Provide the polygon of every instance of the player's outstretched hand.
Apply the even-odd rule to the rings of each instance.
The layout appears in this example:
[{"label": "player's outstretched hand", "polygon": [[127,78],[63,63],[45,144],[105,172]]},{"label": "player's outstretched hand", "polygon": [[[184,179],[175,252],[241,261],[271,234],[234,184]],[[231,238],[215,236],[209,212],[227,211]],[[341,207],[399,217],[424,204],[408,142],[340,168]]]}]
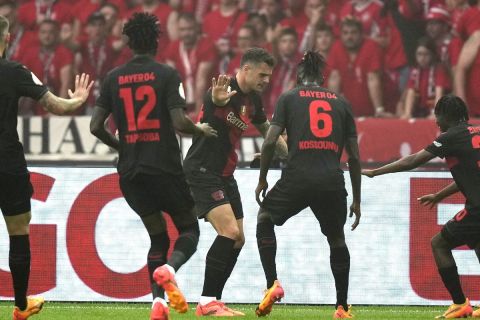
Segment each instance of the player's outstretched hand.
[{"label": "player's outstretched hand", "polygon": [[355,215],[355,220],[351,227],[351,229],[352,231],[356,229],[360,222],[361,214],[360,203],[356,202],[353,202],[350,207],[350,212],[349,217],[352,217],[354,213]]},{"label": "player's outstretched hand", "polygon": [[80,77],[80,75],[76,75],[75,80],[75,91],[73,92],[69,88],[68,93],[68,94],[71,99],[77,98],[84,102],[86,101],[89,95],[91,89],[93,85],[94,81],[89,82],[89,75],[84,73],[82,73]]},{"label": "player's outstretched hand", "polygon": [[266,191],[268,190],[268,182],[266,181],[259,180],[258,184],[255,191],[256,196],[256,200],[259,205],[263,204],[262,203],[262,200],[260,200],[260,195],[261,193],[264,199],[266,195]]},{"label": "player's outstretched hand", "polygon": [[427,194],[429,195],[425,195],[418,198],[417,199],[422,205],[427,206],[431,209],[439,202],[439,200],[436,196],[435,194]]},{"label": "player's outstretched hand", "polygon": [[374,170],[362,169],[361,172],[361,174],[366,176],[370,178],[372,178],[376,175],[374,175]]},{"label": "player's outstretched hand", "polygon": [[226,104],[227,104],[231,97],[237,93],[237,91],[233,90],[234,91],[229,91],[230,79],[230,77],[226,75],[221,75],[218,77],[218,81],[214,78],[212,78],[212,98],[213,102],[222,106]]},{"label": "player's outstretched hand", "polygon": [[202,132],[204,136],[209,137],[216,137],[218,136],[217,131],[213,128],[207,123],[197,123],[196,125]]}]

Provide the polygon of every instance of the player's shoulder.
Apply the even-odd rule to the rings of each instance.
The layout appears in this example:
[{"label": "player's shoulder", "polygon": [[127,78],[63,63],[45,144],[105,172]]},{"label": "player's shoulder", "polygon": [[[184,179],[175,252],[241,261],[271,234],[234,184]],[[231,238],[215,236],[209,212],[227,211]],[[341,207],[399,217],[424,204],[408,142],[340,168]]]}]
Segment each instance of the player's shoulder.
[{"label": "player's shoulder", "polygon": [[28,70],[24,65],[16,61],[9,60],[5,59],[0,59],[0,65],[4,71],[12,71],[16,69],[24,69]]}]

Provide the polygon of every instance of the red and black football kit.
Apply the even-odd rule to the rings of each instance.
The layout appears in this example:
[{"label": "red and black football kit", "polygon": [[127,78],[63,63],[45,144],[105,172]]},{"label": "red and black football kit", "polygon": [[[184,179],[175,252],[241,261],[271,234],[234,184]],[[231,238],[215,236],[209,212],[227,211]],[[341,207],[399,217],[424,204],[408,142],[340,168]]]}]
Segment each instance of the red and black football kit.
[{"label": "red and black football kit", "polygon": [[260,95],[255,92],[244,94],[239,87],[235,77],[230,82],[231,90],[238,91],[224,107],[217,106],[212,102],[211,89],[205,93],[200,121],[213,127],[218,133],[218,138],[211,138],[203,136],[194,137],[193,142],[184,161],[184,168],[196,205],[198,216],[203,217],[214,208],[226,203],[230,203],[237,219],[243,218],[243,213],[239,191],[233,175],[238,159],[236,150],[239,146],[241,136],[250,124],[261,124],[267,121]]},{"label": "red and black football kit", "polygon": [[22,214],[28,212],[31,208],[30,201],[33,191],[25,159],[23,147],[19,139],[17,128],[18,100],[24,96],[37,100],[41,99],[48,90],[38,79],[32,72],[20,64],[3,59],[0,59],[0,173],[0,209],[5,216]]},{"label": "red and black football kit", "polygon": [[442,235],[452,243],[458,246],[466,244],[473,248],[480,242],[480,127],[476,127],[466,123],[462,123],[458,125],[450,128],[446,132],[442,134],[430,145],[425,148],[425,150],[441,158],[445,158],[453,178],[456,184],[466,199],[465,209],[461,211],[442,228]]},{"label": "red and black football kit", "polygon": [[271,124],[286,129],[287,134],[288,152],[287,167],[283,170],[281,178],[267,195],[261,207],[270,213],[274,224],[281,225],[287,220],[309,206],[319,221],[324,234],[328,235],[342,230],[346,220],[347,211],[345,183],[340,163],[341,154],[347,139],[357,137],[355,123],[350,104],[345,100],[334,93],[320,86],[303,86],[290,90],[279,98]]},{"label": "red and black football kit", "polygon": [[193,223],[196,219],[190,213],[193,206],[193,202],[182,170],[180,150],[175,132],[170,116],[170,109],[179,108],[185,108],[185,100],[181,95],[183,91],[178,73],[172,68],[166,65],[157,63],[151,57],[144,55],[138,55],[124,65],[114,69],[108,74],[103,84],[100,96],[95,104],[111,113],[117,126],[120,140],[118,170],[120,177],[120,186],[127,202],[141,216],[147,215],[160,210],[168,212],[176,224],[185,225]]}]

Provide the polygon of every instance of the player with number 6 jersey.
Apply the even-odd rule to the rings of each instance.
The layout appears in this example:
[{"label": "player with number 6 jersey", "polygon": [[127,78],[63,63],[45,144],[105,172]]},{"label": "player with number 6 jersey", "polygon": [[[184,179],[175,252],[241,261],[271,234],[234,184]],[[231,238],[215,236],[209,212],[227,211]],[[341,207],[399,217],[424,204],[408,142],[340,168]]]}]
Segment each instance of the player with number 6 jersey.
[{"label": "player with number 6 jersey", "polygon": [[[257,220],[257,243],[267,282],[267,291],[256,311],[257,316],[265,316],[271,312],[273,304],[284,296],[284,292],[277,277],[275,258],[277,249],[274,225],[282,225],[289,219],[307,207],[311,208],[320,225],[322,233],[326,236],[330,247],[330,263],[335,282],[337,297],[336,308],[334,318],[353,318],[347,302],[350,259],[343,228],[346,221],[347,209],[345,184],[340,159],[344,146],[347,152],[353,193],[353,202],[350,208],[350,217],[355,213],[356,217],[352,230],[356,228],[360,220],[360,190],[361,180],[356,128],[350,104],[340,96],[322,87],[325,60],[319,53],[308,51],[298,66],[297,87],[285,93],[279,98],[269,131],[262,147],[260,178],[255,192],[260,208]],[[265,197],[268,184],[266,179],[269,166],[273,156],[275,142],[285,129],[288,137],[287,141],[289,150],[287,164],[280,179]],[[262,191],[264,198],[263,204],[259,197]]]},{"label": "player with number 6 jersey", "polygon": [[[210,137],[216,137],[216,132],[206,123],[196,125],[186,116],[184,111],[186,106],[182,84],[177,71],[166,65],[155,62],[154,57],[157,49],[160,32],[158,20],[155,16],[145,13],[135,13],[124,26],[123,32],[129,39],[128,45],[134,52],[134,57],[127,63],[113,70],[107,75],[92,115],[91,132],[107,145],[119,151],[118,172],[120,176],[120,187],[128,204],[140,217],[150,236],[151,244],[147,259],[148,268],[154,301],[151,313],[151,320],[169,320],[169,310],[164,299],[164,290],[167,294],[171,306],[180,313],[187,312],[188,305],[175,280],[175,273],[195,252],[199,237],[199,228],[194,209],[194,204],[182,170],[180,152],[175,129],[185,133]],[[170,245],[166,221],[161,211],[168,212],[179,234],[172,253],[167,261],[167,255]],[[118,128],[119,138],[106,129],[105,122],[111,113]]]}]

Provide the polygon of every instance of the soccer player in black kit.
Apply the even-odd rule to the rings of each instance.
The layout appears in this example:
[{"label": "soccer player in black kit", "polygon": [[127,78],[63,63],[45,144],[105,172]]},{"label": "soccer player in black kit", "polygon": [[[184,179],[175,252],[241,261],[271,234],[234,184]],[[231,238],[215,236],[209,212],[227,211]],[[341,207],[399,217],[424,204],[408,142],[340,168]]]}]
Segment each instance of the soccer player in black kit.
[{"label": "soccer player in black kit", "polygon": [[434,142],[421,151],[379,168],[372,170],[362,170],[362,174],[371,177],[389,173],[405,171],[413,169],[424,164],[435,157],[445,158],[454,182],[436,193],[423,196],[418,199],[422,204],[432,207],[445,198],[459,191],[465,196],[466,200],[465,208],[443,226],[441,231],[432,238],[431,245],[438,271],[445,286],[451,295],[453,303],[445,312],[436,318],[461,318],[469,316],[480,317],[480,310],[473,311],[468,298],[464,295],[459,278],[456,264],[452,254],[452,249],[462,245],[467,245],[474,250],[480,260],[480,127],[470,125],[467,106],[461,98],[453,95],[445,95],[437,103],[434,110],[437,124],[442,132]]},{"label": "soccer player in black kit", "polygon": [[[154,57],[157,49],[160,32],[159,21],[155,16],[145,13],[135,13],[124,26],[122,33],[128,37],[128,45],[135,55],[129,62],[110,71],[105,80],[91,119],[91,132],[107,145],[119,151],[118,171],[120,178],[120,187],[129,206],[139,215],[149,234],[151,241],[147,262],[154,301],[152,305],[151,320],[169,319],[169,310],[163,298],[165,290],[173,308],[179,312],[187,312],[188,305],[175,280],[175,272],[195,253],[199,237],[199,228],[190,191],[185,180],[181,164],[181,156],[175,129],[195,136],[216,137],[216,132],[206,123],[195,125],[185,114],[185,102],[183,88],[178,72],[169,66],[155,62]],[[167,262],[167,255],[170,244],[166,223],[162,211],[169,213],[179,233],[173,252]],[[119,139],[106,129],[105,122],[111,113],[118,128]]]},{"label": "soccer player in black kit", "polygon": [[[207,254],[203,291],[196,312],[197,316],[236,316],[244,314],[228,308],[221,301],[222,292],[226,282],[233,270],[245,240],[243,232],[243,210],[239,190],[233,174],[237,163],[237,155],[235,150],[238,146],[242,134],[248,127],[249,123],[253,124],[264,137],[270,126],[263,109],[260,93],[268,84],[274,64],[274,58],[262,48],[251,48],[242,56],[240,69],[233,78],[221,75],[218,80],[212,79],[212,88],[205,94],[200,118],[202,122],[207,122],[218,131],[218,138],[195,137],[184,162],[184,168],[196,205],[198,217],[210,222],[218,234]],[[278,146],[279,155],[287,156],[286,143],[279,139]]]},{"label": "soccer player in black kit", "polygon": [[[279,97],[271,125],[262,148],[259,182],[255,192],[260,208],[257,221],[257,243],[267,282],[267,290],[263,299],[256,311],[257,316],[265,316],[271,312],[273,304],[284,296],[284,291],[277,277],[275,258],[277,248],[274,225],[281,225],[305,208],[310,207],[320,224],[322,233],[326,236],[330,247],[330,263],[335,282],[337,296],[336,309],[333,318],[353,318],[347,302],[350,261],[349,251],[345,242],[344,225],[346,221],[347,209],[345,184],[340,162],[342,151],[345,146],[348,156],[348,161],[353,193],[353,202],[350,208],[350,216],[357,215],[351,230],[358,226],[360,220],[361,180],[359,156],[356,128],[350,104],[334,93],[322,87],[325,60],[319,53],[308,51],[298,65],[297,78],[297,86]],[[280,179],[265,197],[268,186],[266,178],[273,155],[275,142],[286,128],[289,155]],[[263,203],[260,199],[261,193],[264,197]]]},{"label": "soccer player in black kit", "polygon": [[26,297],[30,272],[30,257],[29,225],[31,218],[31,198],[33,190],[22,145],[19,140],[17,129],[18,100],[24,96],[37,100],[45,109],[54,114],[59,115],[67,114],[76,110],[87,100],[93,82],[89,82],[89,75],[76,76],[74,93],[69,90],[69,99],[63,99],[56,96],[49,91],[32,72],[20,64],[5,59],[6,52],[10,38],[8,21],[4,16],[0,16],[0,60],[0,207],[6,223],[10,241],[9,264],[13,282],[15,301],[15,306],[13,312],[13,320],[24,320],[37,313],[42,309],[45,300],[40,297]]}]

